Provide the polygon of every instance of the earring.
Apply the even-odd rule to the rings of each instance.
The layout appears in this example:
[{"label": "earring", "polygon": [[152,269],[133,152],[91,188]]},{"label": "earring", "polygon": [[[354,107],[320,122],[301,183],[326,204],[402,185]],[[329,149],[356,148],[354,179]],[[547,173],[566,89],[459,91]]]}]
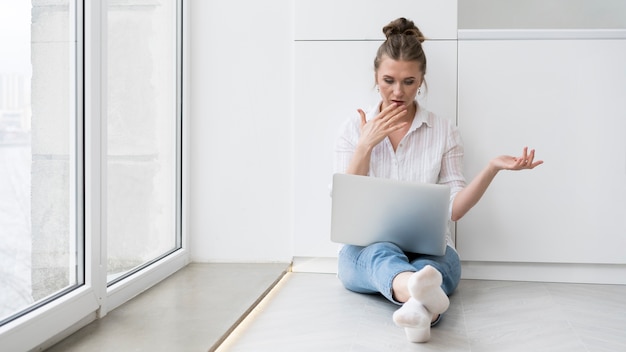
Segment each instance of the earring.
[{"label": "earring", "polygon": [[418,95],[421,95],[421,88],[422,87],[418,88]]},{"label": "earring", "polygon": [[380,92],[380,89],[378,85],[376,85],[376,91],[379,92]]}]

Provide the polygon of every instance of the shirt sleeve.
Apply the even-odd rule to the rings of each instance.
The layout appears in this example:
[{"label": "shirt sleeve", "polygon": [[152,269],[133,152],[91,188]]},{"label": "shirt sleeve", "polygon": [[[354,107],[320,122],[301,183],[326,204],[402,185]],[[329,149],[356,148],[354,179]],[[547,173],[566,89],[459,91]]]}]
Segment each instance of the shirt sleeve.
[{"label": "shirt sleeve", "polygon": [[[348,119],[343,125],[334,146],[333,163],[333,173],[345,173],[353,156],[360,133],[359,126],[355,124],[355,119]],[[332,179],[328,186],[330,196],[332,197]]]},{"label": "shirt sleeve", "polygon": [[455,125],[450,124],[449,127],[448,136],[446,140],[446,147],[443,155],[439,179],[439,183],[449,186],[451,191],[450,198],[450,214],[451,212],[453,202],[458,192],[462,190],[466,185],[466,181],[463,172],[463,162],[464,150],[462,140],[459,132]]},{"label": "shirt sleeve", "polygon": [[359,136],[359,130],[357,126],[355,126],[353,119],[350,119],[345,122],[337,139],[334,147],[333,164],[333,173],[345,173],[353,156]]}]

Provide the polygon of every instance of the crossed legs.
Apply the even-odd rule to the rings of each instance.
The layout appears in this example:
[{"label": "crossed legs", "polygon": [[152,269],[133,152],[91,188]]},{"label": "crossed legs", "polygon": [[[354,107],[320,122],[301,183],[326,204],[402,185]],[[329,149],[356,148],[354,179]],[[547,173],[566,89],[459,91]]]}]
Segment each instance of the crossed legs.
[{"label": "crossed legs", "polygon": [[413,342],[426,342],[430,337],[430,323],[448,308],[449,302],[447,296],[453,292],[460,280],[460,261],[455,251],[448,247],[445,255],[440,257],[420,255],[405,253],[392,243],[377,243],[366,247],[351,246],[347,245],[343,247],[339,254],[338,277],[348,290],[363,293],[382,293],[389,301],[402,306],[394,315],[393,319],[396,324],[404,328],[408,339]]}]

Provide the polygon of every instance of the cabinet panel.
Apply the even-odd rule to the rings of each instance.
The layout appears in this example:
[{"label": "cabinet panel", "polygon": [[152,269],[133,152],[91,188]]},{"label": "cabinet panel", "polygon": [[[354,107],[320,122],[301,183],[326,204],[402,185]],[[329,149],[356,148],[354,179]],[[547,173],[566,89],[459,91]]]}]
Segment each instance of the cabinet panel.
[{"label": "cabinet panel", "polygon": [[342,1],[328,0],[294,0],[295,34],[295,40],[360,40],[383,39],[382,27],[393,19],[400,17],[412,19],[428,38],[435,39],[455,39],[457,34],[457,0],[388,0],[383,2],[374,0],[346,0]]},{"label": "cabinet panel", "polygon": [[517,0],[463,0],[458,2],[458,21],[459,29],[493,29],[497,30],[510,29],[520,30],[536,29],[540,30],[551,29],[619,29],[626,28],[626,2],[618,0],[528,0],[521,1]]},{"label": "cabinet panel", "polygon": [[[314,41],[314,42],[295,42],[295,109],[294,113],[295,175],[295,256],[335,256],[337,246],[329,241],[330,219],[330,200],[328,187],[332,177],[332,161],[334,144],[340,128],[347,118],[357,115],[356,108],[368,108],[378,103],[379,96],[374,87],[373,60],[380,41]],[[430,110],[454,121],[456,117],[456,43],[445,41],[425,42],[425,49],[429,64],[427,77],[429,89],[425,99],[419,102]]]},{"label": "cabinet panel", "polygon": [[546,161],[534,171],[501,172],[478,205],[457,224],[457,245],[463,258],[470,261],[593,263],[626,263],[626,150],[626,65],[626,40],[518,40],[514,41],[459,41],[459,125],[465,144],[466,175],[469,181],[494,156],[501,154],[518,154],[525,145],[536,148],[538,157]]}]

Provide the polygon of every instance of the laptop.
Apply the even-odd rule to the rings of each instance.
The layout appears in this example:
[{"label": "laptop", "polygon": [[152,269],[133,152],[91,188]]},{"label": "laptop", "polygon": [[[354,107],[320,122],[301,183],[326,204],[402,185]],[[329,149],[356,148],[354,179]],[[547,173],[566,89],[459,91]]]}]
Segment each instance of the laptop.
[{"label": "laptop", "polygon": [[378,242],[392,242],[406,252],[434,255],[440,256],[445,254],[446,244],[446,236],[448,229],[450,188],[444,185],[420,183],[338,173],[333,175],[331,223],[331,241],[338,243],[365,246]]}]

